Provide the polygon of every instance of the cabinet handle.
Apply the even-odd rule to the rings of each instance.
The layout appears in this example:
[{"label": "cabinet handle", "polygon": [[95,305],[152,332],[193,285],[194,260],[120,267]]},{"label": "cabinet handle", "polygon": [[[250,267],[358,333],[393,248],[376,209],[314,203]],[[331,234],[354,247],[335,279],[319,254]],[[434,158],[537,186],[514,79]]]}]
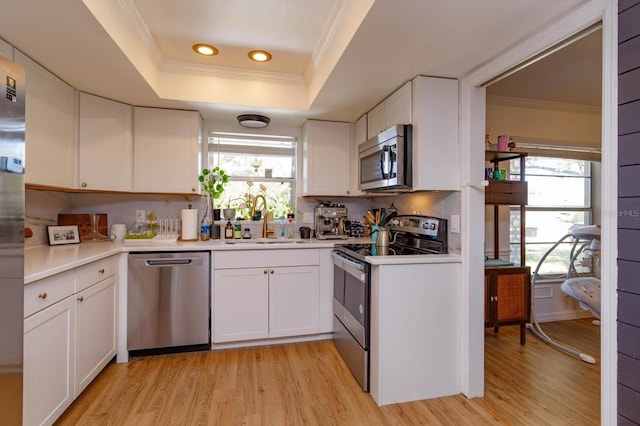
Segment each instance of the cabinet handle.
[{"label": "cabinet handle", "polygon": [[267,274],[268,272],[268,271],[266,268],[264,271],[263,269],[263,274]]},{"label": "cabinet handle", "polygon": [[270,271],[271,274],[274,274],[274,270],[272,268]]},{"label": "cabinet handle", "polygon": [[99,271],[100,274],[104,274],[105,273],[105,269],[103,268],[102,267]]},{"label": "cabinet handle", "polygon": [[80,185],[84,188],[86,188],[88,186],[86,182],[84,182]]},{"label": "cabinet handle", "polygon": [[195,192],[197,191],[195,187],[192,187],[192,192],[196,193]]},{"label": "cabinet handle", "polygon": [[80,302],[83,302],[84,298],[85,297],[81,296],[76,299]]},{"label": "cabinet handle", "polygon": [[44,293],[40,293],[38,296],[39,298],[43,300],[47,298],[47,294],[45,291]]}]

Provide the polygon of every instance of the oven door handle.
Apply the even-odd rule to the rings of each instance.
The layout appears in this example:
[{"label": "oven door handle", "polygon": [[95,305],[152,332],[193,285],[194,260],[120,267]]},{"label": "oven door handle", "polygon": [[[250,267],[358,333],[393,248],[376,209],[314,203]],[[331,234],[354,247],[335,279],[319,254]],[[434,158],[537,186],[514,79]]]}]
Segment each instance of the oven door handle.
[{"label": "oven door handle", "polygon": [[361,282],[366,282],[366,274],[364,270],[365,269],[363,264],[346,258],[340,255],[333,251],[332,254],[334,264]]}]

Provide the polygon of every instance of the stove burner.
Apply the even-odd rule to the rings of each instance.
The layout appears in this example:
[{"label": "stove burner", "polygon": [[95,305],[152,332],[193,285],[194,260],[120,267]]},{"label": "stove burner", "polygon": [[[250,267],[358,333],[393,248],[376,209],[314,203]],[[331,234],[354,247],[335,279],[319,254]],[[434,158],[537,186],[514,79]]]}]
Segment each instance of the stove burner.
[{"label": "stove burner", "polygon": [[442,254],[435,250],[417,248],[399,245],[382,246],[378,246],[375,244],[337,244],[334,249],[353,256],[361,260],[368,256],[381,256],[414,255],[437,254]]}]

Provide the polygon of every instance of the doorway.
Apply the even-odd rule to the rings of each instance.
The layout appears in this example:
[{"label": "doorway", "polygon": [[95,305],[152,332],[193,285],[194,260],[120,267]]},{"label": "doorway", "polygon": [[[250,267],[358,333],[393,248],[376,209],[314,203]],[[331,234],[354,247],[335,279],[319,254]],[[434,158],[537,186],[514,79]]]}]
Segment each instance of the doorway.
[{"label": "doorway", "polygon": [[[484,250],[484,217],[476,213],[484,202],[484,189],[480,183],[483,179],[484,144],[485,126],[485,91],[482,84],[539,52],[597,22],[602,21],[603,25],[602,180],[602,212],[615,212],[617,204],[617,91],[616,59],[617,43],[617,11],[615,2],[589,1],[525,41],[484,65],[460,81],[460,141],[463,169],[461,194],[462,214],[462,233],[468,236],[462,243],[462,304],[468,308],[463,312],[462,339],[463,364],[462,389],[467,397],[481,396],[484,392],[484,328],[482,319],[484,314],[482,277],[484,268],[482,258],[476,255]],[[616,423],[616,332],[615,328],[616,312],[615,285],[602,291],[603,300],[602,351],[602,383],[601,394],[603,423]],[[604,214],[602,218],[603,239],[602,256],[602,279],[616,283],[616,217],[612,214]]]},{"label": "doorway", "polygon": [[[508,150],[527,154],[525,172],[519,168],[520,161],[505,162],[508,175],[519,180],[517,173],[523,173],[528,186],[528,200],[524,209],[507,205],[487,208],[485,212],[485,253],[490,259],[498,246],[501,260],[522,267],[520,246],[524,246],[524,262],[533,272],[551,247],[566,234],[571,226],[601,224],[600,182],[602,47],[602,29],[596,26],[574,36],[571,41],[549,49],[550,53],[491,84],[486,87],[486,133],[494,151],[499,135],[505,135],[516,145]],[[514,333],[501,326],[499,334],[488,328],[485,337],[485,399],[497,399],[496,394],[504,391],[504,383],[517,378],[513,395],[520,390],[530,396],[519,403],[535,416],[541,407],[565,409],[565,400],[574,400],[566,415],[576,423],[584,424],[600,418],[600,405],[592,403],[580,404],[580,396],[588,395],[591,401],[600,400],[600,329],[591,323],[593,312],[583,309],[576,299],[568,296],[563,284],[571,267],[569,259],[571,245],[568,241],[556,247],[542,265],[531,291],[533,322],[541,327],[539,333],[527,332],[525,346],[517,349]],[[585,263],[594,259],[589,257],[596,250],[583,253],[579,259]],[[584,355],[585,359],[594,359],[596,365],[585,365],[579,356]],[[497,234],[493,232],[493,223],[497,220],[500,230]],[[517,364],[518,368],[506,372],[509,363]],[[579,272],[585,275],[594,270],[585,268]],[[564,389],[562,398],[555,392],[560,388]],[[586,378],[580,386],[576,377]],[[492,217],[497,209],[499,218]],[[499,236],[499,241],[494,241],[494,234]]]}]

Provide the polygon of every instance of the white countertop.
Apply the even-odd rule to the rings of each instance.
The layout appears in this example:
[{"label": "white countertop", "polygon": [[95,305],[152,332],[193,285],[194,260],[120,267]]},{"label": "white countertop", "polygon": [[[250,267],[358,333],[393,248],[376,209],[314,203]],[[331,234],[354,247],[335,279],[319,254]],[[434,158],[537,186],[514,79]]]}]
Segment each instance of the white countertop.
[{"label": "white countertop", "polygon": [[[313,239],[275,240],[266,241],[261,239],[249,240],[213,240],[205,241],[152,243],[148,242],[133,243],[99,242],[54,246],[38,246],[25,249],[24,272],[24,283],[28,284],[47,277],[115,254],[132,252],[149,251],[161,252],[166,251],[227,251],[250,250],[306,249],[332,248],[335,244],[348,243],[359,244],[372,242],[369,238],[351,238],[347,240],[321,240]],[[452,263],[461,262],[461,257],[456,254],[442,255],[379,256],[369,256],[365,258],[371,265],[438,263]]]}]

